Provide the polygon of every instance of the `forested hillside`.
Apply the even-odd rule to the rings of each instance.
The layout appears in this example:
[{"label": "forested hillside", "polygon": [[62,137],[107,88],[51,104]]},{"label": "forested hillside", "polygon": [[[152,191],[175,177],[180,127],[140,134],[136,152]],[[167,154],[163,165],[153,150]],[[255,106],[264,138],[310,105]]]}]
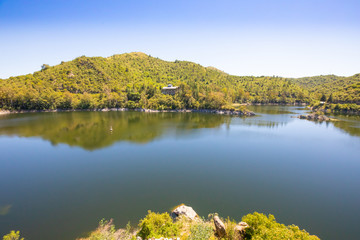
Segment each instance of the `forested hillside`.
[{"label": "forested hillside", "polygon": [[314,99],[322,100],[328,103],[355,103],[360,104],[360,74],[358,74],[348,77],[343,77],[332,75],[325,75],[321,76],[309,77],[295,79],[291,79],[294,83],[298,84],[309,91]]},{"label": "forested hillside", "polygon": [[[128,54],[115,55],[107,58],[82,56],[71,61],[54,66],[43,65],[42,70],[31,74],[0,80],[0,108],[13,110],[28,109],[87,109],[120,107],[162,109],[186,109],[208,108],[213,109],[230,108],[232,103],[282,103],[311,102],[309,91],[288,79],[276,77],[245,77],[233,76],[211,67],[205,67],[191,62],[183,61],[168,62],[147,55],[143,53],[130,53]],[[180,87],[179,93],[174,96],[161,94],[161,88],[170,83]]]}]

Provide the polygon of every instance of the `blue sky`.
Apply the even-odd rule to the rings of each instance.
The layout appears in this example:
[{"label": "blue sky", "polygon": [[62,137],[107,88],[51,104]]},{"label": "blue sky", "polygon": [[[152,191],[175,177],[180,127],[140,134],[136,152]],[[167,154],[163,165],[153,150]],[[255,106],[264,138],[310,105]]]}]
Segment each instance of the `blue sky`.
[{"label": "blue sky", "polygon": [[296,77],[329,74],[349,76],[360,72],[360,1],[304,0],[271,1],[255,0],[240,1],[230,0],[205,1],[139,0],[120,1],[116,0],[0,0],[0,78],[30,73],[39,70],[43,63],[54,65],[71,60],[81,55],[105,57],[126,52],[140,51],[165,60],[189,60],[205,66],[213,66],[234,75],[274,75],[288,77]]}]

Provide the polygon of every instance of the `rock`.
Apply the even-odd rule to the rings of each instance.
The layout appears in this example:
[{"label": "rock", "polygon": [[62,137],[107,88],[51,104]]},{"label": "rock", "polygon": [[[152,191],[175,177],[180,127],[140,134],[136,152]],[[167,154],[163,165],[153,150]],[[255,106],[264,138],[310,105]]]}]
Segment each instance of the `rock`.
[{"label": "rock", "polygon": [[249,225],[245,222],[241,222],[236,226],[235,226],[234,230],[237,236],[238,236],[238,240],[242,240],[245,239],[245,231],[247,227],[248,229]]},{"label": "rock", "polygon": [[299,117],[300,119],[304,119],[318,121],[335,121],[337,120],[328,117],[324,115],[320,115],[315,113],[311,114],[305,115],[300,115]]},{"label": "rock", "polygon": [[188,206],[182,204],[174,209],[171,214],[172,218],[175,219],[180,216],[184,216],[192,220],[196,220],[194,219],[198,218],[198,214],[194,211],[192,207]]},{"label": "rock", "polygon": [[224,223],[222,222],[218,216],[214,216],[214,218],[213,218],[216,230],[216,233],[219,238],[221,238],[225,236],[226,235],[226,231]]}]

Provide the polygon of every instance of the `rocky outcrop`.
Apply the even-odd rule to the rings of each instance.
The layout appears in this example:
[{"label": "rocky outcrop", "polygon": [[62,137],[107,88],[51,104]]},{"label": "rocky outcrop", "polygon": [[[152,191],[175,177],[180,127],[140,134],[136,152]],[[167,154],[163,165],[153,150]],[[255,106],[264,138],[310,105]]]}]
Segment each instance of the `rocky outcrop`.
[{"label": "rocky outcrop", "polygon": [[214,222],[216,234],[217,234],[218,238],[221,238],[225,236],[226,234],[226,230],[225,225],[218,216],[214,216],[213,220]]},{"label": "rocky outcrop", "polygon": [[10,114],[11,112],[12,111],[4,110],[0,110],[0,115]]},{"label": "rocky outcrop", "polygon": [[297,118],[310,120],[317,121],[336,121],[336,119],[330,118],[324,115],[314,113],[312,114],[305,115],[301,115]]},{"label": "rocky outcrop", "polygon": [[184,216],[191,220],[194,220],[199,218],[197,213],[194,211],[192,207],[182,204],[174,209],[171,213],[172,218],[176,220],[176,218],[180,216]]},{"label": "rocky outcrop", "polygon": [[234,230],[236,234],[236,235],[238,238],[238,240],[244,240],[245,238],[245,232],[247,227],[248,229],[249,225],[245,222],[239,222],[241,223],[237,223],[239,224],[235,226]]}]

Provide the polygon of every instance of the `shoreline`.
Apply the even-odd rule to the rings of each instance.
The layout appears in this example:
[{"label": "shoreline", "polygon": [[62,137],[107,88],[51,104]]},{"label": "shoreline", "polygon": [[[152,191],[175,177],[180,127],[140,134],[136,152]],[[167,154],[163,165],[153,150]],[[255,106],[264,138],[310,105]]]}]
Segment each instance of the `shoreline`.
[{"label": "shoreline", "polygon": [[101,109],[65,109],[43,110],[18,110],[14,111],[6,110],[0,110],[0,115],[14,114],[21,113],[29,113],[52,112],[102,112],[117,111],[121,112],[128,111],[145,112],[150,113],[173,112],[173,113],[177,112],[188,113],[208,113],[224,115],[248,116],[255,116],[255,113],[251,111],[226,110],[218,109],[185,109],[163,110],[150,109],[138,108],[132,109],[128,108],[105,108]]},{"label": "shoreline", "polygon": [[[185,113],[185,112],[189,113],[193,112],[194,113],[209,113],[227,115],[250,116],[255,116],[256,114],[249,110],[245,112],[237,110],[215,109],[181,109],[159,110],[155,109],[137,108],[133,109],[127,108],[103,108],[99,109],[56,109],[50,110],[52,109],[42,110],[0,110],[0,115],[12,114],[21,113],[28,113],[51,112],[76,112],[87,111],[98,112],[121,111],[125,111],[148,112],[152,113],[167,112],[181,112]],[[243,103],[238,106],[307,106],[307,103]]]},{"label": "shoreline", "polygon": [[360,115],[360,111],[348,110],[343,109],[337,110],[329,108],[323,108],[309,107],[307,108],[313,112],[321,111],[322,112],[325,114],[342,115],[349,115],[358,116]]},{"label": "shoreline", "polygon": [[241,104],[239,105],[250,106],[267,106],[265,105],[274,106],[306,106],[309,104],[307,103],[244,103],[246,104]]}]

